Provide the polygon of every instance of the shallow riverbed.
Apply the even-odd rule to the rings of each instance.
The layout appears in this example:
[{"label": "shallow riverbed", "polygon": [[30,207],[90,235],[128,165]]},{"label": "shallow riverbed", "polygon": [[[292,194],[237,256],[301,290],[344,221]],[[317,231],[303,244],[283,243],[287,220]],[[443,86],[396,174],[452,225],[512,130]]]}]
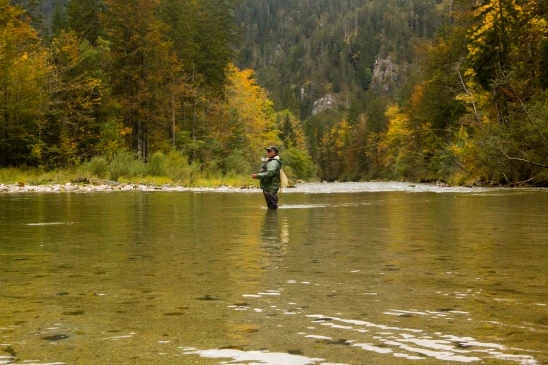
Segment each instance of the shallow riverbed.
[{"label": "shallow riverbed", "polygon": [[124,191],[77,192],[0,194],[0,364],[313,364],[433,364],[466,363],[499,364],[548,364],[548,190],[539,189],[493,189],[449,188],[426,184],[390,183],[345,183],[337,184],[303,184],[280,194],[281,209],[269,213],[258,189],[200,189],[133,187]]}]

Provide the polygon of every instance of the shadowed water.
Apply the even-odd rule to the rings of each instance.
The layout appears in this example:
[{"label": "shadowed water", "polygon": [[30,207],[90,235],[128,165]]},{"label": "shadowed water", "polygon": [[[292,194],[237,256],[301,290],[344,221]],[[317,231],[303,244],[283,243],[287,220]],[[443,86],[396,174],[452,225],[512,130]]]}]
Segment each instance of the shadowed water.
[{"label": "shadowed water", "polygon": [[212,191],[19,194],[0,194],[0,364],[277,364],[284,365],[319,364],[441,364],[464,363],[499,364],[547,364],[548,356],[548,190],[443,189],[421,184],[306,184],[280,195],[281,209],[275,212],[265,210],[262,194]]}]

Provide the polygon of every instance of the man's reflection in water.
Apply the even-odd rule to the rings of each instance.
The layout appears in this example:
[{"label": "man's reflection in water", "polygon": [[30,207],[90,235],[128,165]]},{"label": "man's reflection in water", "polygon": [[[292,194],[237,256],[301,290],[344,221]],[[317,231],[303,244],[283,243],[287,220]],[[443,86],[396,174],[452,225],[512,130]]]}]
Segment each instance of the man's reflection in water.
[{"label": "man's reflection in water", "polygon": [[261,236],[262,240],[261,247],[265,255],[266,261],[264,266],[274,266],[277,268],[280,266],[286,251],[286,246],[289,238],[287,217],[283,216],[279,217],[279,210],[267,210],[265,214],[264,220],[261,232]]}]

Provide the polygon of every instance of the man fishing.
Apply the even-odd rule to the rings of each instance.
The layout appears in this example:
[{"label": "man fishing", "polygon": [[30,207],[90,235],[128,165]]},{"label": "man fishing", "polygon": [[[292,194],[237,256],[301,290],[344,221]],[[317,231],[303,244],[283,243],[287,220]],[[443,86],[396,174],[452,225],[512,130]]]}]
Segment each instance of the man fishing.
[{"label": "man fishing", "polygon": [[275,146],[270,146],[266,148],[267,154],[267,158],[263,159],[263,163],[259,169],[258,173],[252,174],[251,178],[260,180],[260,186],[263,191],[263,193],[268,209],[278,209],[278,198],[277,193],[280,187],[280,173],[282,162],[278,155],[279,149]]}]

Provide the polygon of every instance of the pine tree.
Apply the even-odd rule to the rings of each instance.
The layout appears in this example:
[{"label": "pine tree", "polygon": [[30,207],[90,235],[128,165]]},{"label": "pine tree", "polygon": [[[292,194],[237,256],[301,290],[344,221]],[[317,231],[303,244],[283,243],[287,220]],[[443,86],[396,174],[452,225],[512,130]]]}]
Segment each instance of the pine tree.
[{"label": "pine tree", "polygon": [[197,2],[193,1],[169,0],[161,0],[159,6],[160,19],[169,27],[166,35],[171,41],[178,57],[184,60],[190,60],[196,52],[196,47],[192,40],[195,27],[195,17],[197,10]]},{"label": "pine tree", "polygon": [[168,88],[180,67],[172,51],[171,44],[165,39],[166,27],[157,17],[158,2],[147,0],[106,0],[107,8],[102,17],[104,30],[107,38],[111,43],[112,63],[111,76],[114,96],[118,97],[121,103],[124,123],[131,131],[129,144],[139,157],[146,160],[151,147],[158,146],[164,141],[169,139],[170,119],[168,112],[173,109],[168,105],[172,99]]},{"label": "pine tree", "polygon": [[99,46],[93,47],[85,38],[79,38],[74,31],[61,31],[51,42],[51,56],[53,64],[53,70],[50,80],[50,88],[52,92],[48,117],[49,128],[45,133],[48,137],[47,152],[50,156],[49,163],[57,166],[73,164],[90,158],[98,152],[97,147],[99,143],[102,118],[101,108],[108,102],[108,94],[106,78],[102,70],[101,60],[108,58],[107,48]]},{"label": "pine tree", "polygon": [[104,8],[104,0],[70,0],[67,6],[67,18],[68,26],[80,36],[85,38],[93,45],[97,45],[97,39],[101,33],[100,15]]},{"label": "pine tree", "polygon": [[28,18],[27,20],[37,31],[43,35],[47,33],[47,26],[44,18],[44,14],[40,11],[41,0],[12,0],[11,3],[16,6],[23,8],[26,10],[24,14],[22,14],[23,17]]},{"label": "pine tree", "polygon": [[51,27],[50,25],[51,30],[50,34],[55,35],[59,34],[63,30],[68,26],[66,11],[64,4],[59,0],[55,1],[51,22]]},{"label": "pine tree", "polygon": [[196,48],[196,53],[191,56],[190,62],[184,62],[187,66],[187,71],[195,72],[201,75],[207,85],[219,90],[224,86],[226,79],[227,66],[234,56],[232,46],[238,41],[233,14],[235,0],[203,0],[198,2],[194,22],[194,26],[192,31],[193,37],[193,43]]}]

